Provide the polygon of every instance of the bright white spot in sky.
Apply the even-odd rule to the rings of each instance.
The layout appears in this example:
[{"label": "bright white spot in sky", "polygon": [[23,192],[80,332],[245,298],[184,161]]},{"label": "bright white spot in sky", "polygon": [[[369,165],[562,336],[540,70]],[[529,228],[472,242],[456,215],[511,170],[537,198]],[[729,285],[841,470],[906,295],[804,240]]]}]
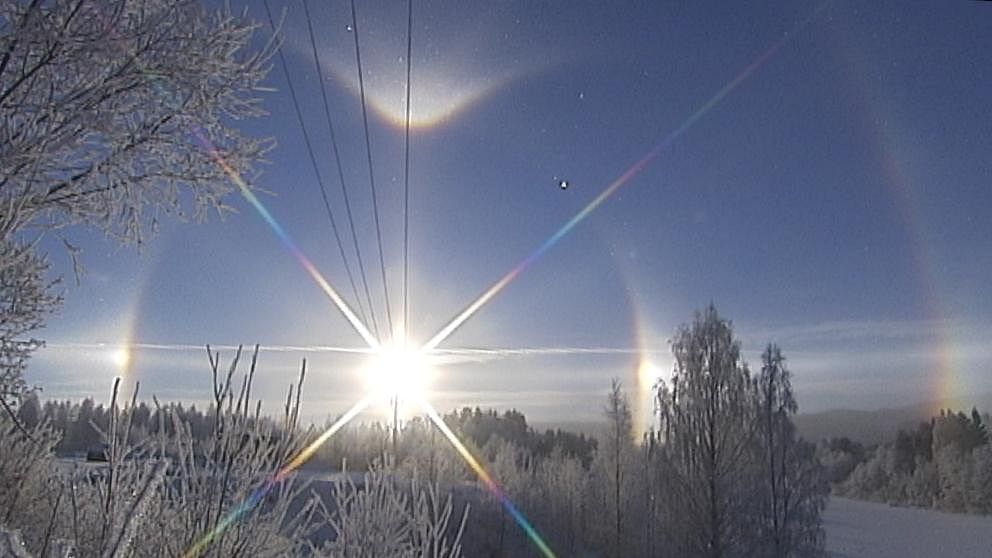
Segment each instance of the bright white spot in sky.
[{"label": "bright white spot in sky", "polygon": [[653,388],[657,381],[663,377],[663,369],[646,358],[642,357],[637,368],[637,388],[633,393],[635,433],[639,436],[654,422],[654,392]]},{"label": "bright white spot in sky", "polygon": [[[510,73],[481,74],[477,72],[468,72],[462,75],[450,68],[420,66],[412,82],[411,107],[411,128],[427,128],[447,120],[487,95],[500,86],[514,78]],[[397,63],[384,67],[378,67],[375,72],[367,72],[365,78],[366,96],[370,109],[394,126],[401,127],[406,123],[405,63]],[[350,90],[358,92],[357,75],[353,67],[346,72],[335,71],[335,75],[347,84]]]},{"label": "bright white spot in sky", "polygon": [[644,358],[640,363],[638,369],[639,382],[645,386],[652,386],[663,374],[662,369]]},{"label": "bright white spot in sky", "polygon": [[130,361],[130,350],[126,347],[119,347],[111,351],[110,355],[110,359],[120,371],[124,371],[127,367]]}]

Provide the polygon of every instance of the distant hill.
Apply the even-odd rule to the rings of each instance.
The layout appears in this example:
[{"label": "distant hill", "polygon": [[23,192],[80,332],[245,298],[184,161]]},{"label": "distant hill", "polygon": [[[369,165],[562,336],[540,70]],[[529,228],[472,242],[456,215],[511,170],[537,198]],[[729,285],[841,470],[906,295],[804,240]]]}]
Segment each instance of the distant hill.
[{"label": "distant hill", "polygon": [[[801,435],[812,442],[826,438],[846,436],[851,439],[867,444],[891,441],[900,428],[905,429],[914,428],[920,422],[929,420],[939,406],[935,401],[923,401],[901,407],[867,411],[863,410],[839,409],[807,414],[800,414],[795,417],[795,422]],[[974,406],[984,413],[992,412],[992,392],[964,401],[951,402],[950,409],[957,411],[968,411]]]},{"label": "distant hill", "polygon": [[[846,437],[865,444],[871,444],[892,441],[900,428],[905,429],[915,428],[921,421],[928,421],[939,406],[935,401],[920,401],[905,406],[873,410],[836,409],[813,413],[800,414],[795,417],[795,422],[800,434],[808,440],[813,441],[834,437]],[[606,427],[605,420],[593,421],[534,421],[529,424],[537,432],[556,429],[599,437],[603,434]],[[950,405],[951,410],[969,412],[972,407],[976,407],[983,413],[992,413],[992,392],[963,401],[952,401]]]}]

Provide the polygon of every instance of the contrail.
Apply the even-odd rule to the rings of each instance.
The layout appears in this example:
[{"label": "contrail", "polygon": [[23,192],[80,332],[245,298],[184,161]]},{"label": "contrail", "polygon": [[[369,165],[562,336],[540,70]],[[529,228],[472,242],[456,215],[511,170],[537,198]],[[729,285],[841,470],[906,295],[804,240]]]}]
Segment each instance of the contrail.
[{"label": "contrail", "polygon": [[[111,349],[147,350],[179,352],[202,351],[206,345],[188,344],[135,343],[101,342],[46,342],[45,348],[73,350],[88,350]],[[376,350],[366,347],[345,347],[321,345],[259,345],[259,352],[294,353],[299,352],[314,353],[372,354]],[[239,345],[211,345],[211,349],[222,350],[237,350]]]},{"label": "contrail", "polygon": [[522,348],[462,348],[436,349],[430,352],[437,364],[480,363],[512,358],[539,357],[596,356],[653,355],[668,354],[668,349],[654,348],[641,349],[633,348],[591,347],[526,347]]}]

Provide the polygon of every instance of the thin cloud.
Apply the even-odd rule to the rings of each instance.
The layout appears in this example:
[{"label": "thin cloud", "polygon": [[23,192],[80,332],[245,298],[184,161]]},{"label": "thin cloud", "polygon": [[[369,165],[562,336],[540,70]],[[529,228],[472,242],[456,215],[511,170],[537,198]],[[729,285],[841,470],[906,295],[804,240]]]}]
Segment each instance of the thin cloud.
[{"label": "thin cloud", "polygon": [[[190,344],[134,343],[101,343],[47,342],[45,348],[65,350],[109,350],[122,349],[183,352],[196,351],[200,352],[205,351],[206,345]],[[371,352],[370,348],[356,347],[347,347],[320,345],[260,345],[258,350],[262,353],[268,352],[285,353],[332,353],[367,354]],[[211,345],[211,350],[236,351],[240,346],[227,344]],[[241,345],[242,350],[253,350],[253,345]]]},{"label": "thin cloud", "polygon": [[435,352],[437,362],[444,364],[479,363],[491,362],[506,359],[526,357],[581,356],[600,356],[649,355],[668,354],[668,349],[649,349],[602,347],[525,347],[523,348],[459,348],[439,350]]}]

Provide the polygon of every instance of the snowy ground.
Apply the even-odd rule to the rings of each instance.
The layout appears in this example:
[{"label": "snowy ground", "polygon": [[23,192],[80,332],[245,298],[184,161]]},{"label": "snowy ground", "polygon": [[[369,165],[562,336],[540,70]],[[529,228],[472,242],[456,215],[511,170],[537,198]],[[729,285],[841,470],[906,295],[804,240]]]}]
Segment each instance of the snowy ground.
[{"label": "snowy ground", "polygon": [[828,556],[832,558],[892,558],[923,557],[992,558],[992,517],[951,514],[930,510],[902,508],[835,497],[831,499],[824,515]]}]

